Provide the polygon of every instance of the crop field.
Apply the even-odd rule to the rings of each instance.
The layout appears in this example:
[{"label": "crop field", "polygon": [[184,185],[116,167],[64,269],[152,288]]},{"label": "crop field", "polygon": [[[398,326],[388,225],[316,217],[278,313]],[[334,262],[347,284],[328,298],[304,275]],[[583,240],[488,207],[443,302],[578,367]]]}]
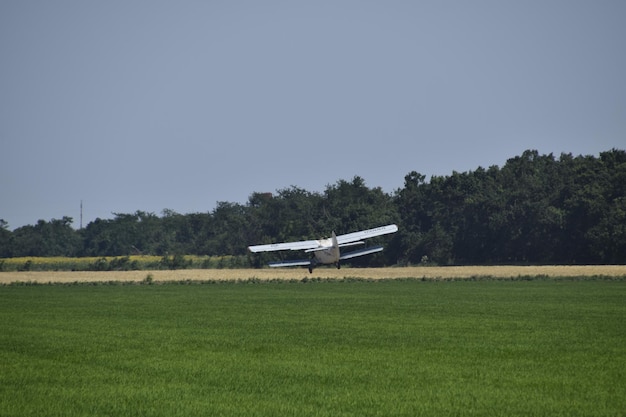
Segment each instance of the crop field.
[{"label": "crop field", "polygon": [[100,271],[144,270],[175,269],[181,268],[208,269],[237,268],[248,264],[246,256],[207,256],[185,255],[159,256],[143,255],[134,255],[130,256],[106,257],[28,257],[0,258],[0,272],[51,271]]},{"label": "crop field", "polygon": [[622,278],[597,279],[463,280],[267,280],[146,282],[142,285],[121,284],[5,285],[0,288],[0,416],[232,416],[615,416],[626,415],[626,281]]},{"label": "crop field", "polygon": [[493,278],[550,277],[601,277],[626,278],[626,265],[588,265],[566,266],[554,265],[552,266],[473,266],[362,268],[347,268],[321,267],[314,270],[313,274],[309,274],[306,268],[212,269],[148,270],[113,271],[11,271],[0,272],[0,285],[14,283],[54,283],[130,281],[141,282],[148,279],[155,282],[192,281],[285,280],[334,279],[354,278],[368,280],[411,278],[430,280],[449,279]]}]

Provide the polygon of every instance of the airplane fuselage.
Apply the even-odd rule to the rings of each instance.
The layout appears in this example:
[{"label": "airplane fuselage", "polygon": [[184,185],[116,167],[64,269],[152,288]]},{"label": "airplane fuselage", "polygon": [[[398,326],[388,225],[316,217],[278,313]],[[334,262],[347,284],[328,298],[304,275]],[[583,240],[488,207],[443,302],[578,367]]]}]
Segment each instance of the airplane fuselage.
[{"label": "airplane fuselage", "polygon": [[338,264],[340,257],[340,251],[336,236],[333,231],[332,237],[327,239],[323,239],[319,241],[319,247],[324,249],[318,249],[314,251],[315,260],[320,264]]}]

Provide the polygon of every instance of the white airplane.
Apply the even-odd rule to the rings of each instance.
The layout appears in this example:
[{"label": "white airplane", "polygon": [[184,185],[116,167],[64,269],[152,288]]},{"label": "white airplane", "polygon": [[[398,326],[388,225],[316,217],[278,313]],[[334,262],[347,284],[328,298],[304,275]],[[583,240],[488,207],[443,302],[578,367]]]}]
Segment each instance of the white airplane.
[{"label": "white airplane", "polygon": [[364,244],[363,239],[365,239],[396,232],[398,229],[397,225],[393,224],[370,229],[337,236],[332,232],[332,237],[325,239],[301,241],[249,246],[248,248],[252,253],[287,250],[304,250],[306,254],[313,252],[314,257],[308,260],[301,260],[274,262],[268,264],[271,267],[308,266],[309,272],[312,273],[313,268],[320,264],[336,264],[337,268],[340,269],[340,261],[374,253],[382,251],[384,247],[380,246],[370,247],[342,254],[340,248],[350,246]]}]

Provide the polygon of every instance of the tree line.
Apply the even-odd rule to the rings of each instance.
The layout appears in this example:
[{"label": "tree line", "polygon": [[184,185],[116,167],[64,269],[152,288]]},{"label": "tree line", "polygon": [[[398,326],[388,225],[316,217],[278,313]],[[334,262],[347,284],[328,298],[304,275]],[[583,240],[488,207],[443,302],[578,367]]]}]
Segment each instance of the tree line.
[{"label": "tree line", "polygon": [[330,185],[322,192],[311,192],[295,186],[269,193],[253,192],[245,204],[219,202],[211,212],[182,214],[166,209],[159,215],[142,211],[128,214],[114,213],[112,219],[96,219],[80,230],[73,229],[71,216],[39,222],[10,231],[6,222],[0,219],[0,257],[47,256],[106,256],[187,254],[216,256],[231,255],[247,257],[249,265],[259,266],[275,255],[252,255],[247,252],[247,245],[327,237],[331,231],[346,233],[391,223],[399,224],[397,234],[380,238],[387,250],[375,255],[358,259],[354,262],[362,266],[428,264],[626,264],[626,151],[614,149],[595,156],[541,155],[535,150],[527,150],[522,155],[509,159],[503,167],[494,166],[429,178],[413,170],[404,177],[404,187],[387,194],[380,187],[369,188],[359,176]]}]

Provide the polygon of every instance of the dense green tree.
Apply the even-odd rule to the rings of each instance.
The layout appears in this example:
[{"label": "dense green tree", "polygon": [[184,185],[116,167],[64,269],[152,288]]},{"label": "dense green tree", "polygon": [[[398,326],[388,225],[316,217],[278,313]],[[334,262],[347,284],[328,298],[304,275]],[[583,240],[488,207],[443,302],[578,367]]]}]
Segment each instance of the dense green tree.
[{"label": "dense green tree", "polygon": [[[152,213],[137,211],[131,214],[115,213],[113,219],[96,219],[81,230],[74,230],[68,217],[9,230],[6,222],[0,220],[0,257],[23,256],[124,256],[132,254],[152,254],[169,258],[186,254],[209,255],[245,255],[247,245],[254,244],[326,237],[331,230],[341,234],[389,223],[398,223],[398,234],[375,239],[367,244],[385,243],[387,250],[379,254],[354,260],[354,264],[363,265],[435,263],[443,264],[550,263],[626,263],[626,151],[613,149],[596,157],[561,154],[559,158],[529,150],[507,161],[502,168],[494,166],[461,173],[454,171],[448,176],[432,176],[428,182],[423,174],[413,171],[404,177],[404,186],[390,195],[378,187],[370,188],[359,175],[348,181],[342,180],[327,186],[323,193],[313,193],[294,186],[271,193],[252,193],[246,205],[219,201],[212,212],[184,214],[165,209],[160,217]],[[249,254],[248,259],[255,265],[262,265],[269,257]],[[301,256],[301,253],[286,253],[279,256]]]},{"label": "dense green tree", "polygon": [[53,219],[49,222],[40,219],[35,226],[30,225],[21,227],[13,231],[13,243],[12,256],[77,256],[80,252],[80,238],[72,228],[72,218],[66,216],[61,219]]},{"label": "dense green tree", "polygon": [[12,257],[14,248],[13,239],[13,235],[8,229],[8,223],[4,219],[0,219],[0,258],[5,258]]},{"label": "dense green tree", "polygon": [[396,247],[396,252],[399,262],[404,264],[417,263],[421,261],[424,256],[428,256],[424,245],[424,235],[432,226],[432,218],[428,215],[426,193],[427,185],[425,182],[425,176],[415,171],[413,171],[405,176],[404,188],[397,190],[394,202],[396,206],[397,214],[402,222],[402,226],[394,243]]},{"label": "dense green tree", "polygon": [[363,178],[356,176],[350,181],[340,180],[336,184],[327,186],[322,201],[324,216],[327,220],[326,229],[332,229],[340,233],[346,233],[363,229],[382,224],[390,223],[396,220],[396,210],[390,197],[379,186],[371,189],[367,187]]},{"label": "dense green tree", "polygon": [[246,207],[240,204],[225,202],[218,202],[216,207],[211,214],[211,219],[208,237],[210,244],[207,248],[210,255],[244,255],[247,246],[246,241],[247,230],[246,219]]}]

